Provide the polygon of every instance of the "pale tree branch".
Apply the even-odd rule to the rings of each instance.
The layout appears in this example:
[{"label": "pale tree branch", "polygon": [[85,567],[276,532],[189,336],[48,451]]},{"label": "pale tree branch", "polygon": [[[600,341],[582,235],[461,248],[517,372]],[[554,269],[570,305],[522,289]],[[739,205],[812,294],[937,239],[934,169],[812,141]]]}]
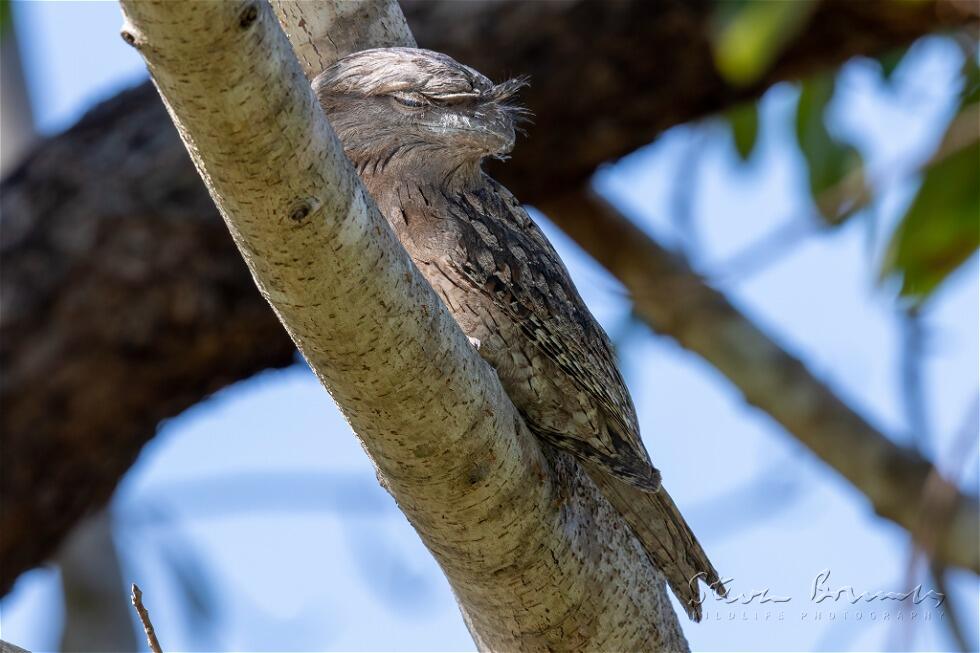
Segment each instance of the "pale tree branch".
[{"label": "pale tree branch", "polygon": [[[762,410],[866,496],[878,514],[905,527],[919,543],[927,543],[939,562],[980,572],[980,508],[976,497],[966,496],[938,474],[932,464],[915,451],[900,446],[873,427],[809,372],[802,362],[779,345],[692,270],[677,254],[667,251],[609,203],[586,189],[542,203],[540,208],[594,258],[624,284],[634,304],[634,311],[655,331],[670,336],[717,368],[741,393],[748,403]],[[920,527],[929,483],[940,483],[951,496],[942,531]]]},{"label": "pale tree branch", "polygon": [[380,478],[445,572],[480,647],[497,650],[680,650],[687,646],[659,575],[623,523],[571,459],[539,448],[488,365],[483,362],[413,264],[363,188],[318,105],[297,60],[270,7],[264,2],[209,3],[124,1],[124,36],[143,56],[174,121],[257,284],[319,379],[332,395],[375,464]]},{"label": "pale tree branch", "polygon": [[328,2],[313,0],[298,2],[291,0],[269,0],[293,48],[307,78],[311,80],[329,65],[345,54],[374,47],[389,47],[393,46],[416,47],[415,39],[397,2],[389,0],[361,0],[357,2]]}]

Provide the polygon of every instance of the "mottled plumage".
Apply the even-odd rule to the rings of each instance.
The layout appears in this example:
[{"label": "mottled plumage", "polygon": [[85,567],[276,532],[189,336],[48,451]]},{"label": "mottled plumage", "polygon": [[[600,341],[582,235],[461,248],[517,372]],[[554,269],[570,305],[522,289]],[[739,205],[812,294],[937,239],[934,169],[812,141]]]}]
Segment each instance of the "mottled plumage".
[{"label": "mottled plumage", "polygon": [[514,145],[514,123],[522,114],[509,100],[523,84],[519,79],[496,86],[479,73],[442,54],[419,49],[393,48],[363,51],[344,58],[313,80],[317,96],[361,177],[412,258],[482,355],[496,370],[503,386],[536,437],[575,456],[614,506],[622,513],[693,618],[700,618],[697,577],[720,588],[717,575],[693,534],[665,491],[640,438],[635,409],[617,366],[611,343],[582,300],[553,247],[511,193],[481,171],[485,157],[505,157]]}]

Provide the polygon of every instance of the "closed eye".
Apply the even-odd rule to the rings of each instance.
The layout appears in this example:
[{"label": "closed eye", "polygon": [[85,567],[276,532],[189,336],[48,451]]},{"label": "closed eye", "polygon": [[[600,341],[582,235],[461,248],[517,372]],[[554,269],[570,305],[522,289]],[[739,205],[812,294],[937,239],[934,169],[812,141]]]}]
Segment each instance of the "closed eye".
[{"label": "closed eye", "polygon": [[481,96],[478,92],[468,91],[467,92],[447,93],[435,96],[427,96],[430,101],[439,106],[449,106],[458,105],[479,100]]},{"label": "closed eye", "polygon": [[424,97],[419,94],[409,93],[392,93],[391,96],[394,100],[403,106],[411,108],[422,108],[428,104],[424,98]]}]

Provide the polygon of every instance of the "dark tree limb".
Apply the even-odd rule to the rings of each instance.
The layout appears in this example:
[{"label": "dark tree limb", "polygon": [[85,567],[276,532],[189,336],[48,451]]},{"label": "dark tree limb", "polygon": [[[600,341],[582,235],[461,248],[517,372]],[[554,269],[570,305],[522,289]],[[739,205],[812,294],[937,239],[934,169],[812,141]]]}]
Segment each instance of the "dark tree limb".
[{"label": "dark tree limb", "polygon": [[83,515],[105,504],[117,483],[162,421],[178,414],[220,388],[268,368],[291,364],[294,348],[267,305],[261,300],[152,87],[142,86],[98,107],[68,132],[47,141],[2,186],[0,349],[0,426],[2,433],[0,548],[2,587],[5,592],[19,573],[44,561]]},{"label": "dark tree limb", "polygon": [[[3,456],[0,471],[0,592],[5,593],[19,574],[45,560],[81,516],[103,505],[158,424],[226,385],[266,368],[290,364],[293,348],[246,273],[154,90],[146,83],[99,106],[72,129],[39,144],[25,163],[2,183],[0,242],[0,366],[0,433]],[[421,45],[446,52],[496,77],[529,72],[534,82],[525,99],[539,117],[529,139],[519,145],[512,161],[494,172],[525,201],[539,201],[580,183],[600,164],[645,145],[662,130],[759,94],[772,81],[838,65],[855,54],[875,54],[972,19],[947,8],[948,2],[892,3],[881,0],[824,2],[800,37],[786,50],[767,79],[755,88],[736,90],[723,83],[713,69],[706,38],[711,2],[623,0],[604,2],[405,2],[406,13]]]}]

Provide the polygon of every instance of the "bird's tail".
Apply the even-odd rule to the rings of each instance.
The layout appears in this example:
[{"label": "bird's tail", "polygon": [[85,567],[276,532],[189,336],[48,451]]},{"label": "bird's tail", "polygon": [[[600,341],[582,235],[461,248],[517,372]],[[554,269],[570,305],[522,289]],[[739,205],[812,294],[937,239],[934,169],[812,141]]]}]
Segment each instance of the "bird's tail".
[{"label": "bird's tail", "polygon": [[700,621],[702,614],[699,580],[723,597],[726,589],[697,539],[667,492],[662,487],[654,492],[640,488],[597,467],[589,465],[588,470],[591,477],[601,491],[625,519],[643,546],[654,565],[664,574],[671,589],[683,605],[692,620]]}]

